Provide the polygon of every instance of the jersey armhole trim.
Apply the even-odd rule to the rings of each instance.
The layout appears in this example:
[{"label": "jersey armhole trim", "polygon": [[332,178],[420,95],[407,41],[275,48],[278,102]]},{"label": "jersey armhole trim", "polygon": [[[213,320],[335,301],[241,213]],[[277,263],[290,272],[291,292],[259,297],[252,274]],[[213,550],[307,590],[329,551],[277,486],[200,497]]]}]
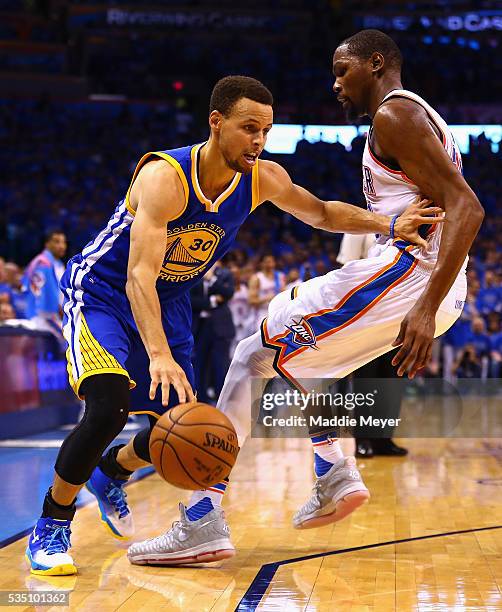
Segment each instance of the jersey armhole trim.
[{"label": "jersey armhole trim", "polygon": [[376,155],[371,146],[371,145],[368,139],[368,150],[371,157],[374,162],[388,172],[394,175],[398,175],[404,182],[414,185],[416,184],[401,170],[392,169],[381,161]]},{"label": "jersey armhole trim", "polygon": [[444,131],[431,114],[425,106],[419,101],[413,97],[401,92],[402,93],[396,93],[394,94],[391,92],[380,105],[389,100],[399,98],[410,100],[422,108],[426,114],[429,120],[434,126],[442,137],[440,139],[444,147],[446,147],[447,141],[446,135]]},{"label": "jersey armhole trim", "polygon": [[251,208],[250,212],[252,212],[260,205],[259,182],[259,160],[257,159],[255,165],[252,170],[252,201]]},{"label": "jersey armhole trim", "polygon": [[131,207],[129,197],[132,186],[141,168],[149,157],[154,156],[160,157],[170,164],[176,171],[182,183],[185,197],[185,204],[181,212],[177,216],[170,220],[170,222],[175,220],[182,216],[186,209],[188,204],[189,192],[188,182],[182,167],[177,160],[168,154],[161,152],[148,152],[140,160],[134,172],[125,200],[125,204],[128,211],[135,217],[136,211]]}]

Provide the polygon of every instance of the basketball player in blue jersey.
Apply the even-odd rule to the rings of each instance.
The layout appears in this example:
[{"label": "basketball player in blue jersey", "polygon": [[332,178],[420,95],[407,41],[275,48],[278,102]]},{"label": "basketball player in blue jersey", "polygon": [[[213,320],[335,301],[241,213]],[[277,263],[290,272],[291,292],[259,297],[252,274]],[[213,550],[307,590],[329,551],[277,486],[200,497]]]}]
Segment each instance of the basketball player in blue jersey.
[{"label": "basketball player in blue jersey", "polygon": [[[61,283],[65,298],[63,328],[67,346],[69,380],[76,394],[85,400],[85,413],[79,425],[65,438],[55,463],[55,479],[44,500],[42,515],[30,536],[26,554],[33,573],[59,576],[77,572],[68,550],[76,495],[85,482],[98,501],[102,521],[117,539],[133,535],[133,523],[123,486],[133,471],[150,463],[149,442],[151,427],[140,432],[125,446],[114,446],[102,457],[104,450],[122,430],[130,412],[148,414],[152,427],[159,415],[175,404],[194,400],[194,377],[190,359],[192,344],[189,290],[230,247],[238,230],[252,210],[267,199],[314,226],[333,231],[389,233],[391,225],[398,236],[418,244],[425,244],[416,229],[441,210],[422,202],[413,205],[398,220],[339,202],[322,202],[302,188],[293,184],[284,169],[273,162],[257,162],[272,124],[272,96],[267,88],[252,78],[235,76],[222,79],[214,88],[210,103],[210,138],[206,143],[145,155],[138,164],[127,193],[101,233],[70,261]],[[212,528],[217,535],[207,549],[210,560],[234,554],[223,519],[219,516]],[[217,539],[220,557],[213,551]]]},{"label": "basketball player in blue jersey", "polygon": [[[401,88],[401,53],[392,39],[377,30],[365,30],[341,43],[333,58],[334,91],[350,119],[367,115],[373,120],[363,157],[363,188],[369,209],[384,215],[400,215],[420,193],[429,197],[446,213],[445,223],[425,227],[424,242],[417,246],[393,238],[390,231],[380,232],[367,258],[348,263],[340,269],[301,284],[293,291],[280,294],[271,301],[260,331],[238,345],[217,406],[233,421],[241,447],[251,427],[251,377],[271,378],[278,373],[300,391],[308,394],[312,379],[339,379],[398,345],[402,346],[393,360],[400,376],[407,373],[411,379],[429,360],[433,338],[445,332],[459,317],[465,300],[467,254],[485,215],[480,203],[463,178],[460,152],[444,119],[418,95]],[[293,517],[293,527],[303,529],[330,524],[345,517],[370,497],[352,457],[344,457],[334,431],[319,428],[312,437],[316,480],[312,496]],[[194,492],[182,520],[165,535],[130,546],[128,556],[133,563],[198,561],[222,548],[230,549],[220,508],[224,486],[217,489]]]}]

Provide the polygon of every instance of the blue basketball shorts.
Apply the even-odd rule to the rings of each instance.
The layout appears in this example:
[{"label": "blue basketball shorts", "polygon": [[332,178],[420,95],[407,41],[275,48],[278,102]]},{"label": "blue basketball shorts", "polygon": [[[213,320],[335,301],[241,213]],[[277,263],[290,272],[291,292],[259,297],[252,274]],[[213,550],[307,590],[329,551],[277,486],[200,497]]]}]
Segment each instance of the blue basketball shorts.
[{"label": "blue basketball shorts", "polygon": [[[162,406],[160,384],[153,402],[149,399],[150,377],[148,356],[134,321],[129,303],[124,292],[118,291],[89,273],[75,286],[66,272],[60,283],[66,298],[63,307],[63,331],[67,346],[67,366],[70,384],[77,396],[83,400],[80,390],[83,381],[94,375],[106,373],[120,374],[128,378],[131,391],[131,413],[158,416],[179,403],[176,391],[171,387],[168,407]],[[195,380],[191,359],[193,340],[191,329],[191,307],[189,295],[185,294],[162,306],[162,323],[174,359],[183,369],[193,389]]]}]

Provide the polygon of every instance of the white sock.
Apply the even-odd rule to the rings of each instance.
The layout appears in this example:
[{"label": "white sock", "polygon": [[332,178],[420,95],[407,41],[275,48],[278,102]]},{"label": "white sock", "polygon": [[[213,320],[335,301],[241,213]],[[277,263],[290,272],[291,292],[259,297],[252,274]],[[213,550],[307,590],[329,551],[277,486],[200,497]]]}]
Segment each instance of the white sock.
[{"label": "white sock", "polygon": [[335,438],[331,438],[329,434],[324,434],[322,435],[311,437],[314,453],[314,464],[316,476],[318,477],[322,476],[328,472],[332,465],[344,458],[344,456],[338,440]]},{"label": "white sock", "polygon": [[223,497],[228,484],[228,480],[225,480],[207,489],[194,491],[187,506],[187,517],[192,521],[200,519],[215,508],[221,506]]}]

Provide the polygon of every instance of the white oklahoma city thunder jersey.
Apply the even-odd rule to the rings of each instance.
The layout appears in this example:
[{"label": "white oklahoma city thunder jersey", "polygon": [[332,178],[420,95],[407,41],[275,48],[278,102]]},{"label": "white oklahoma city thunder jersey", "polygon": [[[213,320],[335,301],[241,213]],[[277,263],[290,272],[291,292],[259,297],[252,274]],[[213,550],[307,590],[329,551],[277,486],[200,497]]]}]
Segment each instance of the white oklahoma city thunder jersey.
[{"label": "white oklahoma city thunder jersey", "polygon": [[[370,145],[370,136],[372,128],[370,128],[363,155],[363,189],[369,210],[385,215],[401,214],[416,198],[420,191],[410,178],[398,167],[392,167],[377,157]],[[386,95],[382,103],[392,98],[406,98],[413,101],[423,107],[428,116],[430,123],[434,125],[441,136],[443,147],[458,170],[462,173],[462,162],[460,152],[452,134],[443,118],[426,102],[415,93],[405,90],[393,90]],[[442,225],[429,226],[425,225],[420,227],[420,233],[428,242],[427,250],[418,247],[414,247],[402,240],[395,240],[394,245],[406,249],[416,258],[434,264],[437,259],[441,235]],[[382,249],[377,245],[387,245],[391,243],[389,236],[377,236],[377,242],[370,255],[376,255]],[[431,124],[431,130],[436,133]]]}]

